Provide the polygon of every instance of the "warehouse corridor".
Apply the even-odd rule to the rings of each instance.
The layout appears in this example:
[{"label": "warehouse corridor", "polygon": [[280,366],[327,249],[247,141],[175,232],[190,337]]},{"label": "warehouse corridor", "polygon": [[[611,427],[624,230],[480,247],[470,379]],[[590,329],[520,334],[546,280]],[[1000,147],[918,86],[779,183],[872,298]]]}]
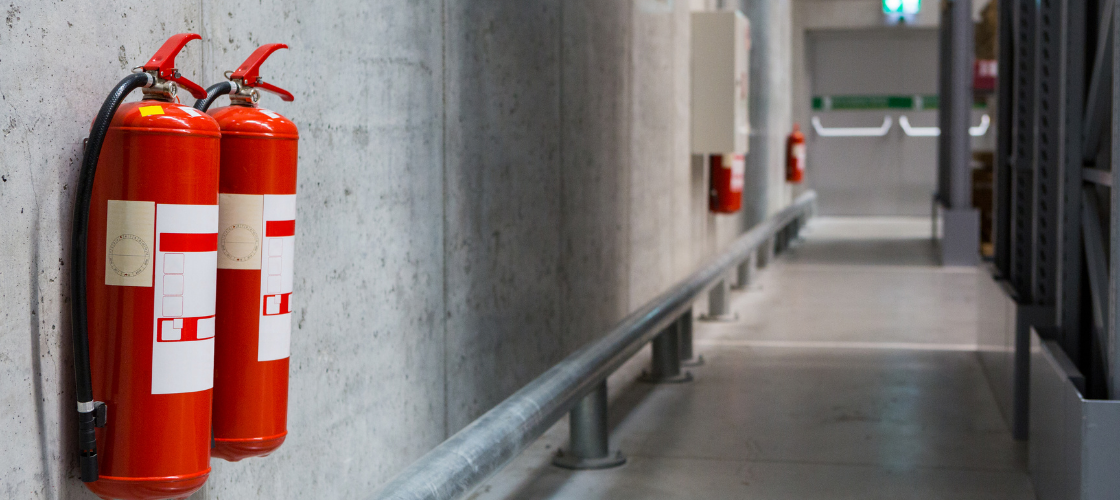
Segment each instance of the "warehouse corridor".
[{"label": "warehouse corridor", "polygon": [[755,276],[747,291],[734,294],[733,307],[740,319],[731,323],[695,322],[696,350],[706,361],[703,366],[689,368],[696,380],[689,384],[649,385],[635,380],[650,358],[640,353],[610,379],[612,442],[630,459],[624,467],[609,470],[572,472],[548,464],[557,447],[567,447],[568,421],[562,420],[503,471],[475,491],[472,499],[841,499],[1034,499],[1026,464],[1026,446],[1012,441],[976,356],[976,283],[983,275],[974,269],[937,267],[927,218],[816,218],[802,232],[803,240]]}]

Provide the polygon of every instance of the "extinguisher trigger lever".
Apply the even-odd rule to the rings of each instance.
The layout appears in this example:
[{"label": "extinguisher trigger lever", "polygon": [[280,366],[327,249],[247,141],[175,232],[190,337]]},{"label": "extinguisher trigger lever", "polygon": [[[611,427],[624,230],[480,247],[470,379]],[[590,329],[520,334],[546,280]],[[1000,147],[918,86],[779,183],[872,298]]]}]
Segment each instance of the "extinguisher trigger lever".
[{"label": "extinguisher trigger lever", "polygon": [[152,92],[146,92],[146,96],[161,93],[168,95],[168,101],[175,96],[175,88],[165,83],[172,82],[186,89],[197,99],[206,97],[206,90],[196,83],[184,77],[175,66],[176,57],[189,41],[201,39],[200,35],[193,33],[184,33],[171,36],[149,61],[141,67],[142,71],[152,74],[160,80],[154,85]]},{"label": "extinguisher trigger lever", "polygon": [[255,86],[260,89],[274,94],[280,97],[284,101],[290,102],[294,100],[294,96],[288,91],[259,80]]},{"label": "extinguisher trigger lever", "polygon": [[[287,44],[275,43],[263,45],[257,49],[234,71],[226,74],[227,78],[241,86],[251,88],[255,88],[275,94],[285,101],[294,101],[294,96],[289,92],[274,85],[265,82],[259,74],[260,67],[271,54],[278,50],[288,48]],[[248,95],[252,92],[248,89],[240,93]]]}]

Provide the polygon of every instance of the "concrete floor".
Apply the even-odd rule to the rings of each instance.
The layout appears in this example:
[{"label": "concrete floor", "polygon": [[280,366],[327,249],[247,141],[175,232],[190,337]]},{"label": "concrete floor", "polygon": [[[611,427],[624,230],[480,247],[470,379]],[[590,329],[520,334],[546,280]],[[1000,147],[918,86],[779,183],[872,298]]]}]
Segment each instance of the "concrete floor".
[{"label": "concrete floor", "polygon": [[1034,499],[1034,493],[1024,466],[1025,447],[1012,441],[976,359],[976,272],[971,269],[943,269],[935,266],[927,219],[817,219],[804,231],[805,240],[757,276],[747,292],[735,295],[733,305],[741,320],[730,324],[695,323],[696,349],[708,362],[691,370],[696,380],[692,384],[653,386],[634,381],[649,356],[643,352],[611,378],[613,442],[630,458],[624,467],[602,471],[570,472],[547,464],[558,447],[566,446],[567,422],[561,421],[508,467],[468,497],[474,499],[881,499]]}]

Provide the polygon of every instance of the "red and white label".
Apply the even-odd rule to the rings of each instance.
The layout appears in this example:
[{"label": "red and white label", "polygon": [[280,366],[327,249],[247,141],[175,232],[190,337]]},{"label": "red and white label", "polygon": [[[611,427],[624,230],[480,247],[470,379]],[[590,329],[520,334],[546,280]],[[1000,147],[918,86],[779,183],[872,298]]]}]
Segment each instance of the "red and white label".
[{"label": "red and white label", "polygon": [[293,281],[296,195],[263,195],[264,234],[262,245],[261,279],[260,318],[258,352],[258,361],[267,361],[288,358],[290,354],[291,320]]},{"label": "red and white label", "polygon": [[260,295],[256,297],[259,319],[258,361],[268,361],[289,358],[290,348],[294,253],[295,215],[295,195],[249,195],[220,193],[220,223],[218,267],[222,269],[236,269],[260,272]]},{"label": "red and white label", "polygon": [[797,144],[793,146],[793,156],[797,166],[800,168],[804,168],[805,164],[806,152],[806,148],[805,144]]},{"label": "red and white label", "polygon": [[745,184],[745,155],[739,154],[731,155],[730,170],[731,168],[730,187],[731,192],[742,192]]},{"label": "red and white label", "polygon": [[215,302],[218,240],[218,205],[183,205],[157,204],[156,209],[156,232],[154,268],[154,310],[152,376],[152,394],[170,394],[195,392],[212,388],[213,384]]}]

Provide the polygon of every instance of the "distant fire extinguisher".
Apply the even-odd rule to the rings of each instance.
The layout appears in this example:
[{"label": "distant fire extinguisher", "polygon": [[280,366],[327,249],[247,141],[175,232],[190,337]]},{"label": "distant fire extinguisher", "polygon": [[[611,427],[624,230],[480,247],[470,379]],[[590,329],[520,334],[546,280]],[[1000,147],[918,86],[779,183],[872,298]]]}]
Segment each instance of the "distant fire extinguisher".
[{"label": "distant fire extinguisher", "polygon": [[291,93],[263,81],[259,74],[260,65],[276,50],[288,48],[283,44],[270,44],[259,47],[237,70],[227,74],[230,81],[211,85],[206,98],[195,103],[197,109],[205,111],[221,95],[230,95],[231,105],[209,111],[221,128],[220,224],[217,281],[218,285],[217,336],[215,359],[213,456],[231,461],[268,454],[279,448],[286,438],[295,232],[298,130],[293,123],[279,114],[258,106],[261,89],[278,95],[285,101],[295,100]]},{"label": "distant fire extinguisher", "polygon": [[718,213],[734,213],[741,209],[742,203],[742,194],[744,186],[745,154],[717,154],[710,157],[710,174],[711,180],[710,203],[710,211]]},{"label": "distant fire extinguisher", "polygon": [[801,183],[804,177],[806,157],[806,150],[804,134],[800,130],[799,124],[795,123],[792,131],[787,140],[787,149],[786,180],[791,183]]},{"label": "distant fire extinguisher", "polygon": [[[218,236],[219,128],[214,118],[176,102],[177,87],[184,87],[197,98],[205,97],[205,89],[183,77],[175,67],[175,57],[197,33],[171,36],[148,62],[116,85],[93,121],[79,177],[72,235],[71,283],[80,475],[91,491],[106,499],[142,499],[185,498],[205,484],[209,471],[215,318],[215,288]],[[144,100],[121,105],[127,94],[142,87]]]}]

